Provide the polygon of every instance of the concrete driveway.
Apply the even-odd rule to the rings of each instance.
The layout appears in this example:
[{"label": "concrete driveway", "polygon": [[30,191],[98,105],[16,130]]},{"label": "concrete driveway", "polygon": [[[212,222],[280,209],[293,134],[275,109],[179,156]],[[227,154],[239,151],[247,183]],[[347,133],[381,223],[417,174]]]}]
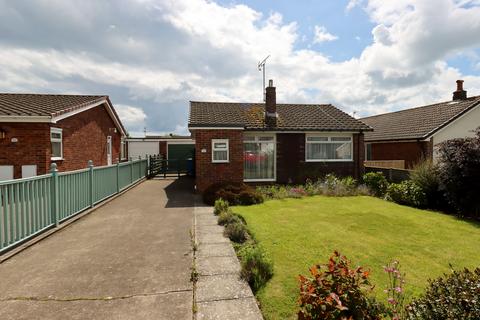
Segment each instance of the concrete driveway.
[{"label": "concrete driveway", "polygon": [[144,182],[83,218],[6,261],[0,265],[0,319],[192,319],[192,285],[190,279],[192,260],[192,249],[189,231],[192,227],[193,211],[192,181],[183,178],[178,180],[151,180]]}]

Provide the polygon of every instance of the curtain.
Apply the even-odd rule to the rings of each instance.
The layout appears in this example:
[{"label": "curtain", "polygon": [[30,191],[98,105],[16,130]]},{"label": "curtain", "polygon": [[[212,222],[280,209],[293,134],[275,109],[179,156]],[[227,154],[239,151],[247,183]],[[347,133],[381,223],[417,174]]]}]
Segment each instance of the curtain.
[{"label": "curtain", "polygon": [[244,143],[244,179],[274,179],[275,175],[274,173],[275,149],[275,145],[273,141],[267,142],[248,142]]}]

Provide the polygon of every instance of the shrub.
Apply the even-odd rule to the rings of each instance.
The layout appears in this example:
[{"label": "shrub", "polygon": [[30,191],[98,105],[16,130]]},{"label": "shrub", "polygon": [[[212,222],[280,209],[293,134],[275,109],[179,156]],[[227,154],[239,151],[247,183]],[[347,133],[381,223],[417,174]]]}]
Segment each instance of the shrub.
[{"label": "shrub", "polygon": [[254,293],[256,293],[261,288],[270,280],[273,275],[273,264],[270,259],[266,256],[265,252],[259,246],[255,245],[247,245],[242,247],[238,253],[240,257],[241,263],[241,277],[248,282]]},{"label": "shrub", "polygon": [[[203,201],[208,205],[213,205],[216,200],[221,198],[226,201],[231,205],[235,205],[244,204],[246,205],[256,203],[260,203],[263,201],[263,197],[256,193],[255,189],[252,188],[243,183],[229,182],[222,182],[218,183],[215,183],[211,185],[204,191],[203,196]],[[242,199],[239,195],[242,193],[248,193],[248,195],[244,194]],[[248,203],[241,203],[243,198]]]},{"label": "shrub", "polygon": [[258,204],[264,202],[264,198],[263,197],[260,193],[253,189],[248,189],[250,190],[245,190],[239,193],[239,200],[240,204],[245,205],[249,205]]},{"label": "shrub", "polygon": [[439,170],[441,187],[445,192],[449,203],[459,214],[473,217],[480,218],[480,202],[478,198],[480,187],[480,126],[476,131],[476,136],[471,138],[449,140],[442,143],[439,150],[440,160]]},{"label": "shrub", "polygon": [[416,207],[424,207],[426,203],[426,198],[425,194],[422,189],[411,180],[407,180],[398,184],[394,183],[390,184],[387,189],[386,199],[395,202],[399,204],[411,206]]},{"label": "shrub", "polygon": [[415,299],[407,306],[406,311],[407,314],[406,319],[412,320],[429,319],[462,319],[467,320],[480,319],[480,268],[476,268],[473,272],[466,269],[462,271],[453,271],[450,275],[446,275],[435,280],[430,280],[425,293],[422,297]]},{"label": "shrub", "polygon": [[229,209],[229,203],[221,198],[215,201],[214,208],[214,214],[217,215],[218,215],[223,212],[227,212]]},{"label": "shrub", "polygon": [[231,210],[228,210],[228,211],[220,213],[219,217],[218,218],[218,224],[221,225],[226,225],[238,222],[242,222],[242,221],[239,216],[238,216],[231,212]]},{"label": "shrub", "polygon": [[323,265],[317,264],[310,268],[311,277],[300,276],[300,293],[298,319],[302,320],[319,319],[381,319],[382,310],[380,305],[366,295],[372,291],[373,287],[368,280],[369,272],[360,267],[355,268],[351,268],[350,262],[346,257],[335,251],[333,255],[330,257],[328,265]]},{"label": "shrub", "polygon": [[382,172],[370,172],[363,175],[363,180],[365,184],[371,191],[374,195],[378,197],[382,197],[385,195],[388,185],[388,183],[385,177]]},{"label": "shrub", "polygon": [[224,235],[227,237],[232,241],[236,242],[237,243],[244,243],[248,238],[248,232],[246,227],[240,220],[236,220],[227,224],[224,231]]},{"label": "shrub", "polygon": [[415,166],[410,174],[410,180],[411,180],[422,189],[425,194],[426,198],[426,205],[431,208],[435,208],[439,209],[445,207],[445,203],[443,200],[444,197],[442,192],[440,190],[440,179],[438,169],[436,165],[430,160],[426,160],[419,163]]}]

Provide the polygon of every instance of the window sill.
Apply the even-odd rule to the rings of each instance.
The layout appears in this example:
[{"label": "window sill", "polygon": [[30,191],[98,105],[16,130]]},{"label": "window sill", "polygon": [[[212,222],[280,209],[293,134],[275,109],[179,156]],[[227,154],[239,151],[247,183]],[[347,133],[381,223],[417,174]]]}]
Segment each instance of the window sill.
[{"label": "window sill", "polygon": [[216,164],[221,163],[229,163],[229,161],[212,161],[212,163]]},{"label": "window sill", "polygon": [[354,160],[352,159],[323,159],[315,160],[311,159],[309,160],[305,160],[305,162],[354,162]]},{"label": "window sill", "polygon": [[51,161],[62,161],[65,159],[62,157],[51,157]]},{"label": "window sill", "polygon": [[247,182],[274,182],[277,180],[275,179],[245,179],[242,181]]}]

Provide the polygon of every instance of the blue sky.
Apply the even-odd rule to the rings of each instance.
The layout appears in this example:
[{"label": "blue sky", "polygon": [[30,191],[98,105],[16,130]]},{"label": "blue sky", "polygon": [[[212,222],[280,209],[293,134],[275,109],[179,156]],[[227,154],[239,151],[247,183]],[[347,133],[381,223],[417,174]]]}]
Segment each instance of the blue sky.
[{"label": "blue sky", "polygon": [[261,76],[256,67],[257,62],[268,54],[267,76],[274,79],[277,89],[277,101],[285,103],[331,103],[348,113],[363,116],[407,108],[451,99],[456,79],[463,79],[469,95],[480,95],[480,0],[474,0],[321,0],[275,1],[233,0],[82,0],[0,0],[0,91],[9,92],[108,94],[131,135],[141,135],[145,126],[149,134],[174,133],[187,134],[189,100],[228,101],[261,101]]}]

